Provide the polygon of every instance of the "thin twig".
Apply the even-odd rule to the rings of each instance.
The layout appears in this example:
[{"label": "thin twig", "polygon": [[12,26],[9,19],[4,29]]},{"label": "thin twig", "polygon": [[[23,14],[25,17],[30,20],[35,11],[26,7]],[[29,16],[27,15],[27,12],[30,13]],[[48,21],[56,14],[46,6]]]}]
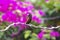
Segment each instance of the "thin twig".
[{"label": "thin twig", "polygon": [[54,17],[42,18],[42,19],[46,20],[50,20],[59,19],[60,17],[60,16],[56,16]]}]

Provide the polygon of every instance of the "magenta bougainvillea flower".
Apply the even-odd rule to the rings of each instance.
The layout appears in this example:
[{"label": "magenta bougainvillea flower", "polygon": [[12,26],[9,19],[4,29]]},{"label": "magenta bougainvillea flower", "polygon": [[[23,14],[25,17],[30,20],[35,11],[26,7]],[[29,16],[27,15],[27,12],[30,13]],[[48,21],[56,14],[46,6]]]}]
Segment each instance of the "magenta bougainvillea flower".
[{"label": "magenta bougainvillea flower", "polygon": [[6,21],[11,22],[17,22],[18,16],[17,15],[12,13],[13,12],[8,12],[2,15],[3,22],[4,21],[5,21],[8,22]]},{"label": "magenta bougainvillea flower", "polygon": [[11,5],[11,2],[13,6],[11,7],[15,6],[14,2],[16,1],[8,0],[0,0],[0,12],[4,12],[8,11]]},{"label": "magenta bougainvillea flower", "polygon": [[32,22],[33,21],[37,23],[40,24],[42,21],[39,17],[35,16],[33,16],[32,18]]},{"label": "magenta bougainvillea flower", "polygon": [[40,17],[41,16],[45,16],[46,15],[44,11],[43,10],[39,10]]},{"label": "magenta bougainvillea flower", "polygon": [[59,35],[60,34],[56,31],[51,31],[50,34],[51,37],[58,37]]},{"label": "magenta bougainvillea flower", "polygon": [[[50,37],[59,37],[60,35],[57,31],[51,31],[50,33]],[[42,31],[36,36],[40,39],[42,39],[46,33],[47,32]]]},{"label": "magenta bougainvillea flower", "polygon": [[8,12],[2,15],[2,20],[8,22],[26,22],[27,20],[27,16],[25,14],[21,16],[18,15],[11,12]]},{"label": "magenta bougainvillea flower", "polygon": [[37,37],[40,39],[43,38],[44,32],[40,32]]},{"label": "magenta bougainvillea flower", "polygon": [[23,2],[25,3],[22,2],[21,6],[18,7],[18,9],[19,9],[23,12],[29,11],[34,9],[34,6],[29,2]]},{"label": "magenta bougainvillea flower", "polygon": [[42,30],[38,33],[37,37],[40,39],[42,39],[46,33],[46,30],[40,29]]},{"label": "magenta bougainvillea flower", "polygon": [[45,0],[46,3],[49,3],[50,0]]}]

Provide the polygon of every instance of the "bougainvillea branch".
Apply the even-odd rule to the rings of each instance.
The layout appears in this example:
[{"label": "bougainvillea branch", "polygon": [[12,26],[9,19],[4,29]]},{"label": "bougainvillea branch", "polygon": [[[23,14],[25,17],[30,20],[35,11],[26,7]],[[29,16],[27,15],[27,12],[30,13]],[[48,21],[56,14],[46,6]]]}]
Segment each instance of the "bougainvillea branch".
[{"label": "bougainvillea branch", "polygon": [[36,26],[32,24],[27,24],[19,22],[15,23],[13,23],[8,26],[4,29],[0,30],[2,32],[6,31],[7,30],[12,26],[16,24],[21,24],[26,25],[31,27],[31,26],[35,28],[47,29],[55,29],[60,27],[60,26],[54,27],[53,26],[49,28],[48,27]]}]

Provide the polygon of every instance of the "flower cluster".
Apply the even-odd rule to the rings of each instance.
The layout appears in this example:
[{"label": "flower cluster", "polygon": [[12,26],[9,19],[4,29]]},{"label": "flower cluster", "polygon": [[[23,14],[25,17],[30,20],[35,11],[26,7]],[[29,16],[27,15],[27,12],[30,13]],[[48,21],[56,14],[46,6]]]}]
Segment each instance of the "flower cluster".
[{"label": "flower cluster", "polygon": [[[8,22],[19,22],[17,21],[21,22],[22,21],[23,22],[24,21],[25,23],[27,14],[28,11],[33,9],[33,5],[30,4],[32,3],[26,2],[22,2],[9,0],[2,0],[4,1],[1,0],[0,3],[0,12],[3,12],[1,13],[2,15],[2,20]],[[29,3],[29,7],[28,5]],[[6,8],[5,9],[5,7],[6,7]]]},{"label": "flower cluster", "polygon": [[[31,13],[33,17],[32,18],[32,20],[38,23],[41,23],[41,19],[38,19],[40,18],[35,15],[37,13],[33,12],[34,8],[34,6],[29,2],[24,2],[17,0],[2,0],[4,1],[1,0],[0,3],[0,11],[2,15],[2,21],[9,22],[24,22],[24,24],[27,20],[27,16],[29,16],[27,14]],[[46,15],[45,14],[42,10],[38,10],[38,14],[37,12],[38,16],[40,14],[42,16]],[[34,15],[35,16],[33,16],[33,15]]]},{"label": "flower cluster", "polygon": [[[59,37],[60,36],[59,32],[52,30],[49,32],[49,36],[52,37]],[[41,30],[40,34],[39,32],[37,36],[39,39],[43,39],[45,37],[43,36],[47,34],[47,31]]]}]

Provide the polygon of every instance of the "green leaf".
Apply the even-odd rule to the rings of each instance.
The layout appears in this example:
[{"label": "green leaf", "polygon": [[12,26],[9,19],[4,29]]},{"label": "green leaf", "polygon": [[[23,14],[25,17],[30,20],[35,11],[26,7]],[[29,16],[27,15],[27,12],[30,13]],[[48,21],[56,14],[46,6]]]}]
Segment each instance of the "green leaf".
[{"label": "green leaf", "polygon": [[24,34],[25,39],[29,37],[31,33],[31,32],[32,31],[28,30],[26,31],[25,32],[25,36]]},{"label": "green leaf", "polygon": [[36,37],[37,35],[38,34],[34,33],[31,35]]},{"label": "green leaf", "polygon": [[50,34],[45,34],[44,36],[45,38],[50,39]]},{"label": "green leaf", "polygon": [[30,38],[32,39],[28,39],[31,40],[39,40],[36,38]]},{"label": "green leaf", "polygon": [[54,6],[58,9],[60,9],[60,2],[55,2]]},{"label": "green leaf", "polygon": [[52,40],[56,40],[56,38],[54,37],[52,37]]},{"label": "green leaf", "polygon": [[33,31],[34,33],[38,33],[40,31],[40,27],[39,29],[34,29]]},{"label": "green leaf", "polygon": [[31,37],[33,38],[29,39],[30,40],[38,40],[37,35],[36,33],[32,33]]},{"label": "green leaf", "polygon": [[47,11],[49,12],[49,15],[52,15],[55,10],[55,9]]},{"label": "green leaf", "polygon": [[35,0],[29,0],[33,3],[35,3],[37,1]]},{"label": "green leaf", "polygon": [[4,32],[0,32],[0,37],[1,39],[4,34]]}]

